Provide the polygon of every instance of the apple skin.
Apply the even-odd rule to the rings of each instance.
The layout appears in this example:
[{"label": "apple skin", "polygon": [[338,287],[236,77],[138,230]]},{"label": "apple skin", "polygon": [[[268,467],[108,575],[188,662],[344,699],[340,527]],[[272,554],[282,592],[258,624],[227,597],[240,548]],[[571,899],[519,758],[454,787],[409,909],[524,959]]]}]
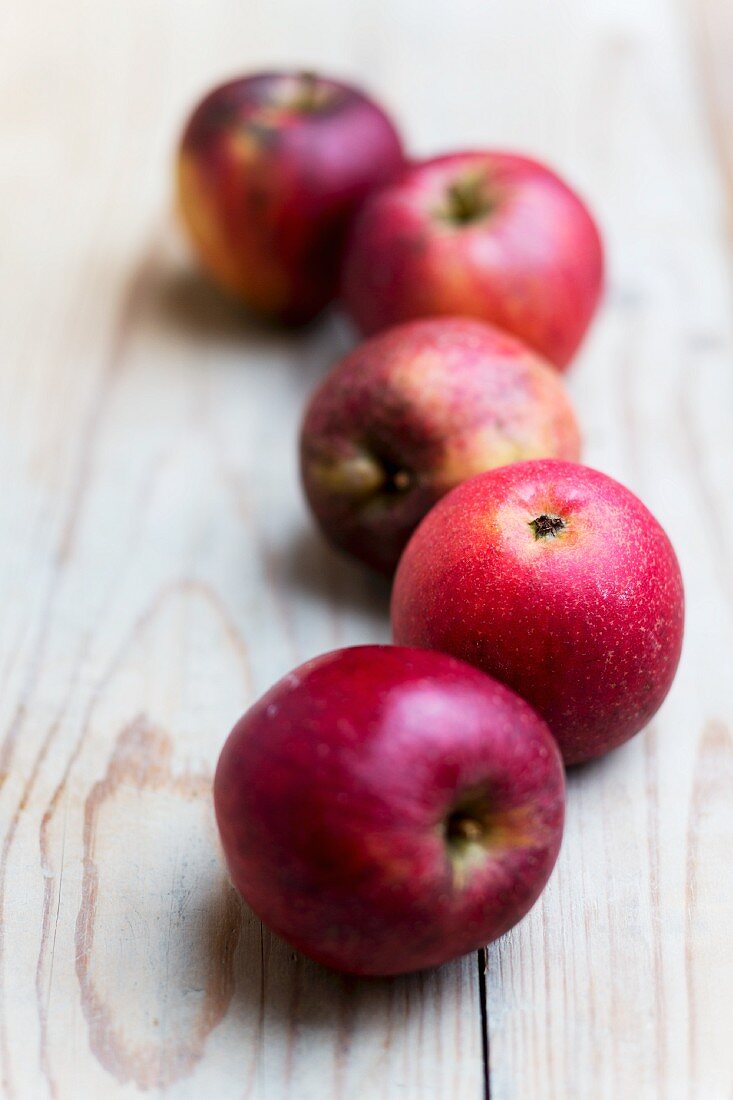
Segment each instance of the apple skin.
[{"label": "apple skin", "polygon": [[684,614],[683,584],[676,555],[662,527],[633,493],[606,475],[578,464],[540,459],[504,467],[465,482],[445,498],[423,521],[405,550],[396,575],[392,600],[394,641],[439,650],[467,660],[515,690],[543,716],[554,733],[567,765],[580,763],[606,753],[635,735],[657,711],[672,684],[681,652]]},{"label": "apple skin", "polygon": [[281,680],[237,723],[223,748],[214,782],[215,810],[227,863],[235,887],[264,922],[303,953],[332,968],[358,975],[392,975],[434,966],[490,942],[513,926],[530,909],[551,873],[560,845],[564,815],[564,775],[559,754],[547,727],[524,701],[475,669],[442,654],[383,646],[364,646],[332,652],[312,660]]},{"label": "apple skin", "polygon": [[370,191],[392,177],[404,163],[400,138],[385,112],[356,88],[321,76],[283,72],[265,72],[237,79],[216,88],[196,107],[185,129],[178,152],[177,179],[179,205],[187,230],[203,264],[215,281],[255,312],[282,324],[303,324],[314,318],[336,295],[345,236],[356,211]]},{"label": "apple skin", "polygon": [[470,318],[435,318],[406,323],[370,338],[345,357],[331,372],[312,397],[301,430],[301,476],[310,507],[328,541],[384,573],[392,575],[407,541],[420,520],[444,494],[471,475],[515,460],[549,456],[577,461],[581,442],[576,419],[561,379],[554,370],[516,339]]},{"label": "apple skin", "polygon": [[488,321],[522,339],[559,369],[565,368],[575,354],[594,315],[602,291],[604,262],[601,236],[587,207],[554,172],[537,162],[513,154],[487,151],[451,154],[414,164],[366,202],[355,223],[347,247],[341,289],[347,311],[362,333],[369,334],[405,320],[431,315],[467,315]]}]

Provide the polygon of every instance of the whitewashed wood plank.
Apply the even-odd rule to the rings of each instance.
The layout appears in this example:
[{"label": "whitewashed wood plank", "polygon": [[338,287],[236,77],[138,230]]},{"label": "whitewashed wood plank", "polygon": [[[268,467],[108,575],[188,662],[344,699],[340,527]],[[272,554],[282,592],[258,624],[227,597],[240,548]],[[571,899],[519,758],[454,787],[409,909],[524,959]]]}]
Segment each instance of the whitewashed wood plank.
[{"label": "whitewashed wood plank", "polygon": [[[490,950],[488,989],[492,1095],[496,1100],[635,1096],[641,1098],[726,1097],[733,1086],[731,987],[733,963],[727,941],[733,896],[725,851],[733,838],[730,664],[733,659],[733,590],[728,547],[733,534],[731,416],[733,412],[731,285],[721,188],[704,118],[685,12],[664,0],[561,4],[557,27],[546,45],[558,68],[574,82],[575,115],[536,132],[536,139],[562,149],[568,130],[585,141],[572,155],[603,215],[610,247],[611,277],[605,312],[571,382],[586,430],[587,460],[618,476],[641,494],[667,527],[681,557],[689,605],[686,643],[678,681],[649,731],[615,755],[570,776],[567,837],[556,876],[530,919]],[[522,95],[537,98],[543,89],[532,71],[526,73]]]},{"label": "whitewashed wood plank", "polygon": [[328,554],[310,529],[297,485],[295,441],[300,409],[311,387],[345,343],[339,326],[330,321],[299,339],[279,338],[249,327],[193,276],[169,216],[170,154],[186,109],[208,83],[240,68],[291,60],[357,74],[364,66],[355,8],[264,6],[133,3],[117,11],[77,0],[62,11],[11,13],[3,46],[3,204],[10,228],[3,241],[2,360],[0,364],[0,463],[3,469],[0,646],[1,822],[0,1060],[6,1097],[162,1095],[273,1098],[482,1096],[484,1076],[476,957],[429,975],[389,983],[345,981],[306,962],[264,932],[229,890],[215,841],[209,793],[212,769],[225,733],[243,708],[291,665],[332,646],[388,637],[386,587]]}]

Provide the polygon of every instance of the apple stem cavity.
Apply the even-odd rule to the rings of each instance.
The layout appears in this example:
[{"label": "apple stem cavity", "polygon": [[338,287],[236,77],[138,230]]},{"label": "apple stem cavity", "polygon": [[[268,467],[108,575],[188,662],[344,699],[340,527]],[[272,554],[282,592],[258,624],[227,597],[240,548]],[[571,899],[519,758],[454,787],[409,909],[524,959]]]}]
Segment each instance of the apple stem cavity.
[{"label": "apple stem cavity", "polygon": [[446,825],[446,838],[450,844],[457,847],[462,845],[466,842],[473,843],[480,842],[484,836],[484,828],[480,820],[464,811],[456,811],[449,816]]},{"label": "apple stem cavity", "polygon": [[486,848],[492,829],[492,805],[485,791],[480,790],[465,796],[451,808],[444,821],[444,837],[454,866],[460,864],[470,855]]},{"label": "apple stem cavity", "polygon": [[447,189],[445,207],[440,211],[442,219],[456,226],[464,226],[481,220],[492,212],[496,204],[488,190],[485,176],[481,173],[471,173],[454,181]]},{"label": "apple stem cavity", "polygon": [[566,528],[566,523],[559,515],[548,513],[543,513],[528,523],[532,529],[536,540],[550,538],[556,538],[560,532]]},{"label": "apple stem cavity", "polygon": [[398,469],[394,471],[387,471],[388,475],[385,485],[385,490],[389,492],[398,493],[405,493],[412,487],[413,481],[412,473],[404,469]]}]

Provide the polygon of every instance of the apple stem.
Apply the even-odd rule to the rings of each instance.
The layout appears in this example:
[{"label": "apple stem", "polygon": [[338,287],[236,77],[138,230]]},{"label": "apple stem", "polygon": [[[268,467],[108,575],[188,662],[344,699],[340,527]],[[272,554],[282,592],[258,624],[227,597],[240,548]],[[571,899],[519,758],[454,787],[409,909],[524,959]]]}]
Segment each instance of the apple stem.
[{"label": "apple stem", "polygon": [[456,225],[465,225],[478,220],[490,213],[494,205],[487,191],[486,180],[482,174],[472,173],[456,180],[449,186],[447,192],[445,216],[447,220]]},{"label": "apple stem", "polygon": [[290,103],[292,109],[306,114],[315,113],[324,108],[332,98],[332,92],[330,88],[322,84],[316,74],[310,71],[303,71],[298,74],[297,81],[297,89]]},{"label": "apple stem", "polygon": [[407,469],[363,451],[346,457],[327,459],[321,456],[315,457],[308,462],[309,476],[327,492],[363,501],[381,494],[394,497],[405,494],[415,485],[415,476]]},{"label": "apple stem", "polygon": [[385,472],[381,464],[367,453],[358,453],[342,459],[329,461],[321,459],[317,459],[309,463],[311,476],[328,492],[356,498],[367,498],[382,490],[385,484]]},{"label": "apple stem", "polygon": [[302,110],[311,110],[315,107],[317,99],[317,79],[314,73],[310,71],[304,71],[299,74],[299,104]]}]

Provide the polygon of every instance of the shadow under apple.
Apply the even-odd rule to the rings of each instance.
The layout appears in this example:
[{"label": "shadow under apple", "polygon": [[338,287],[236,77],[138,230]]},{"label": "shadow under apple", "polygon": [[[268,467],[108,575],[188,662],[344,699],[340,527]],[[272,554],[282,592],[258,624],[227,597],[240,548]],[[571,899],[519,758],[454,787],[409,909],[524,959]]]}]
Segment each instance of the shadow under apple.
[{"label": "shadow under apple", "polygon": [[347,608],[362,619],[368,620],[377,636],[364,638],[364,642],[389,640],[389,608],[391,585],[387,578],[371,571],[360,563],[331,548],[315,528],[305,526],[298,530],[288,544],[275,555],[274,565],[285,586],[317,601],[331,604],[335,609]]},{"label": "shadow under apple", "polygon": [[[461,997],[476,980],[475,953],[454,965],[394,978],[361,978],[339,974],[309,960],[263,926],[246,904],[240,901],[238,914],[229,904],[222,911],[221,894],[212,897],[211,935],[204,934],[202,948],[210,953],[209,968],[223,967],[231,973],[231,999],[222,1025],[241,1038],[242,1063],[246,1061],[250,1087],[257,1082],[256,1095],[269,1095],[268,1087],[291,1077],[299,1082],[299,1095],[309,1095],[309,1083],[317,1095],[327,1072],[342,1077],[341,1088],[345,1095],[358,1094],[359,1076],[365,1067],[390,1057],[390,1048],[404,1052],[406,1042],[418,1050],[429,1017],[451,1011],[451,1002]],[[395,1059],[394,1075],[409,1072],[402,1055]],[[351,1046],[358,1039],[359,1061],[350,1061]],[[221,929],[222,912],[233,925],[228,931]],[[222,953],[222,944],[231,946],[236,936],[234,953]]]}]

